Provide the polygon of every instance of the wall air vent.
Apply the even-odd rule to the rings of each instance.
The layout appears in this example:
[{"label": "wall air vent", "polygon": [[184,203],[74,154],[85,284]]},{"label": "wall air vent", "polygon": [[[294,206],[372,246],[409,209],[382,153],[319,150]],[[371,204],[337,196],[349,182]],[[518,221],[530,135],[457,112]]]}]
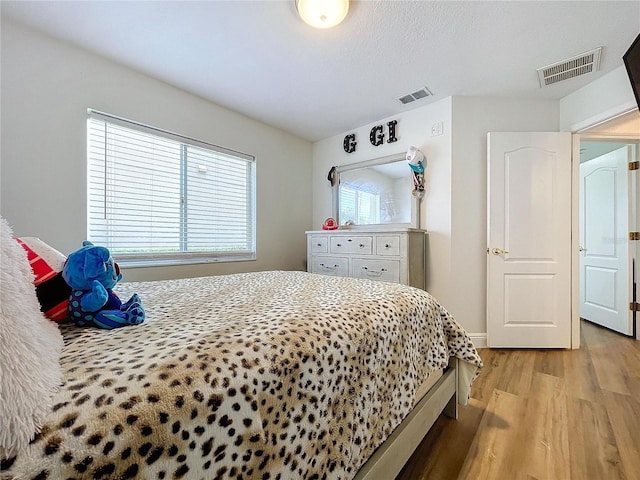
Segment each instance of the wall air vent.
[{"label": "wall air vent", "polygon": [[579,76],[597,71],[599,68],[600,57],[602,48],[598,48],[550,65],[537,69],[538,76],[541,88],[549,86],[553,84]]},{"label": "wall air vent", "polygon": [[433,95],[431,91],[426,87],[423,88],[402,96],[397,99],[403,104],[407,104],[420,99],[428,97]]}]

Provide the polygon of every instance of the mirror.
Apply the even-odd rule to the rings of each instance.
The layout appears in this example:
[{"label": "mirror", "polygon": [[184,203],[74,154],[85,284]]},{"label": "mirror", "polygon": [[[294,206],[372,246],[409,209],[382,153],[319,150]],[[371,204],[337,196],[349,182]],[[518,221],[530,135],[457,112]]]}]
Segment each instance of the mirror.
[{"label": "mirror", "polygon": [[414,187],[412,174],[404,152],[367,161],[336,167],[335,172],[336,179],[333,183],[333,216],[340,226],[351,225],[355,227],[363,226],[408,227],[419,228],[419,199],[412,194]]}]

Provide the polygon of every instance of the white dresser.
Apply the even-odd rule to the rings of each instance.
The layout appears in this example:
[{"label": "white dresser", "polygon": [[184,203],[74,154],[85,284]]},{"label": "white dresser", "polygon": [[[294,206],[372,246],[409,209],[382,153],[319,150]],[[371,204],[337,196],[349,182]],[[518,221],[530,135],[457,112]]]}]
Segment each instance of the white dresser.
[{"label": "white dresser", "polygon": [[307,270],[312,273],[363,278],[404,284],[425,289],[426,236],[427,232],[419,229],[405,228],[393,230],[373,230],[351,229],[328,231],[307,231]]}]

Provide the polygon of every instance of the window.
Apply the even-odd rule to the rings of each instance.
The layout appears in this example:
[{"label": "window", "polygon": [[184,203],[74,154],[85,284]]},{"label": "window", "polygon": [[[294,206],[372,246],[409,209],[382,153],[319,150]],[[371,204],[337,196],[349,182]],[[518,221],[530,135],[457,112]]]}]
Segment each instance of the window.
[{"label": "window", "polygon": [[353,185],[346,184],[340,186],[340,207],[339,218],[341,223],[351,220],[356,224],[376,224],[380,223],[380,195],[376,192],[371,192]]},{"label": "window", "polygon": [[255,161],[254,157],[90,110],[88,121],[88,239],[109,248],[119,263],[138,266],[164,264],[255,259]]}]

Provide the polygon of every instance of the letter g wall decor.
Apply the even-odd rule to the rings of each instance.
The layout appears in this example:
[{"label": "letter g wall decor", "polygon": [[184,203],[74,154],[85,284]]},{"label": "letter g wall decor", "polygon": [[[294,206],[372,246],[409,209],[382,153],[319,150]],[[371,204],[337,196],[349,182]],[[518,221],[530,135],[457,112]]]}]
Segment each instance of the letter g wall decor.
[{"label": "letter g wall decor", "polygon": [[[383,144],[385,135],[384,130],[384,126],[381,124],[373,127],[370,132],[370,143],[374,146],[379,146]],[[356,133],[345,135],[343,143],[343,148],[346,153],[351,153],[355,152],[357,146]],[[397,141],[396,132],[397,120],[392,120],[387,123],[388,131],[388,136],[387,143],[393,143]]]}]

